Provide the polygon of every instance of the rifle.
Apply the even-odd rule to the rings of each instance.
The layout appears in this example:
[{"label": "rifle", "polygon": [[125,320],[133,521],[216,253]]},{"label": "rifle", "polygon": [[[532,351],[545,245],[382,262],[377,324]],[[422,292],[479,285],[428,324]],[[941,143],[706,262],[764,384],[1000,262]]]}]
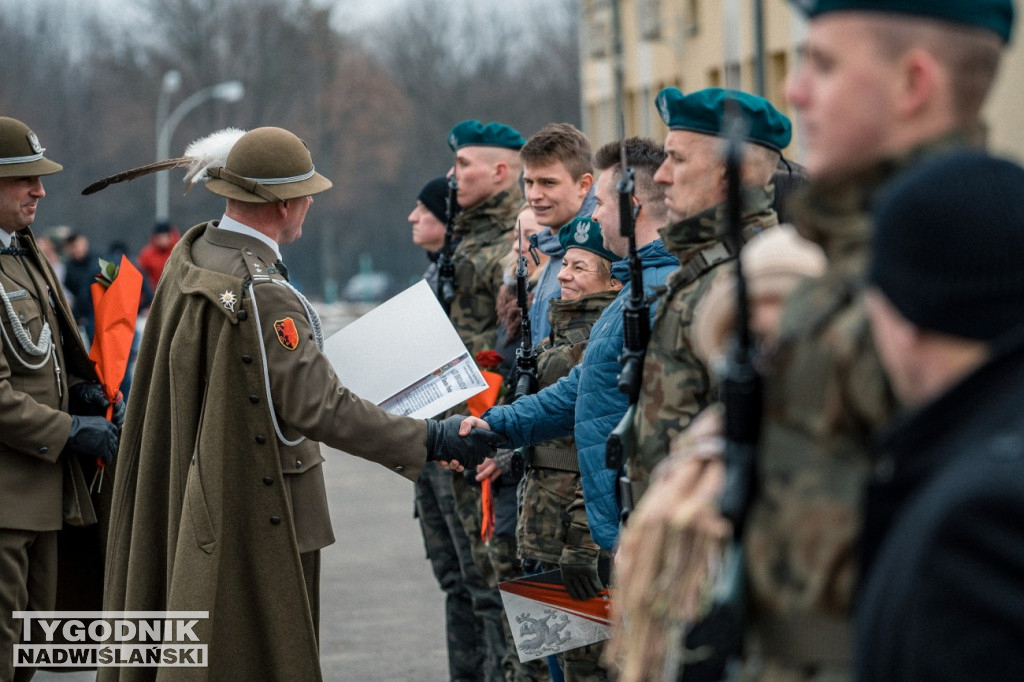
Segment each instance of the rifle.
[{"label": "rifle", "polygon": [[443,246],[438,261],[437,296],[446,314],[450,316],[451,306],[455,296],[456,278],[453,257],[453,243],[454,224],[457,202],[456,198],[458,187],[455,171],[457,164],[457,154],[456,161],[451,174],[448,178],[448,191],[446,199],[446,226]]},{"label": "rifle", "polygon": [[726,409],[725,422],[726,445],[725,449],[726,481],[719,503],[722,514],[733,524],[734,536],[738,541],[742,534],[749,506],[755,487],[755,457],[760,431],[763,408],[763,399],[761,378],[754,364],[755,349],[749,326],[749,307],[746,283],[739,254],[742,242],[740,168],[744,135],[744,122],[731,101],[726,109],[725,122],[727,133],[725,155],[728,190],[727,199],[728,237],[737,256],[735,264],[736,282],[736,312],[735,331],[723,376],[722,386],[723,400]]},{"label": "rifle", "polygon": [[[519,249],[520,251],[515,272],[517,289],[517,303],[521,313],[521,332],[520,346],[516,351],[516,385],[513,402],[523,396],[536,392],[538,383],[537,356],[532,344],[532,336],[527,293],[527,262],[523,247],[522,230],[520,222],[518,228]],[[531,249],[531,253],[536,265],[539,265],[539,259]]]},{"label": "rifle", "polygon": [[[628,264],[630,275],[630,295],[623,307],[624,336],[623,351],[619,357],[622,368],[618,377],[618,389],[629,397],[630,406],[623,418],[609,436],[606,446],[606,467],[618,471],[624,465],[626,445],[632,443],[632,426],[640,391],[644,356],[650,333],[649,311],[644,291],[642,263],[637,251],[635,229],[635,220],[638,210],[633,199],[635,187],[634,169],[627,166],[626,146],[624,137],[621,142],[620,155],[621,176],[618,184],[620,229],[621,235],[628,240]],[[623,498],[623,510],[627,506]]]}]

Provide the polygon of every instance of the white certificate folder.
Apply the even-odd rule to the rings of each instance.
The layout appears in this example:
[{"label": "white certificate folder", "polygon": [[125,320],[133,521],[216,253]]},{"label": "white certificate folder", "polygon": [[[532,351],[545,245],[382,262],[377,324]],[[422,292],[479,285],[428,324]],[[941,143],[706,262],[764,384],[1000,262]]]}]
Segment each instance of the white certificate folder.
[{"label": "white certificate folder", "polygon": [[390,413],[419,418],[433,417],[483,391],[487,384],[427,282],[420,281],[349,324],[326,340],[324,350],[341,382],[357,395],[378,405]]}]

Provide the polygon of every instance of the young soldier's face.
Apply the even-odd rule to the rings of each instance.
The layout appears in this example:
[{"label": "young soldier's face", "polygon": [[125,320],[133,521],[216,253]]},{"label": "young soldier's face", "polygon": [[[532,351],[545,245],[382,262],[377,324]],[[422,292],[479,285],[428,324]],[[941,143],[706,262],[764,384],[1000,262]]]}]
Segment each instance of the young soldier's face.
[{"label": "young soldier's face", "polygon": [[38,202],[45,194],[41,180],[38,176],[29,176],[25,177],[0,178],[0,229],[12,233],[32,224],[35,219]]},{"label": "young soldier's face", "polygon": [[547,164],[537,165],[525,165],[523,179],[526,199],[533,210],[538,223],[554,231],[573,219],[579,210],[593,182],[593,176],[588,173],[583,174],[578,180],[574,180],[571,174],[561,161],[555,161]]},{"label": "young soldier's face", "polygon": [[812,177],[866,165],[885,154],[886,132],[894,116],[896,92],[903,80],[899,67],[900,60],[887,60],[871,28],[873,19],[863,17],[859,12],[835,12],[816,18],[811,22],[800,62],[786,84],[785,95],[798,112],[799,130],[806,147],[805,164]]},{"label": "young soldier's face", "polygon": [[459,149],[456,154],[456,163],[454,169],[458,186],[456,197],[459,205],[464,209],[472,208],[487,200],[496,192],[496,164],[494,151],[485,147],[472,146]]}]

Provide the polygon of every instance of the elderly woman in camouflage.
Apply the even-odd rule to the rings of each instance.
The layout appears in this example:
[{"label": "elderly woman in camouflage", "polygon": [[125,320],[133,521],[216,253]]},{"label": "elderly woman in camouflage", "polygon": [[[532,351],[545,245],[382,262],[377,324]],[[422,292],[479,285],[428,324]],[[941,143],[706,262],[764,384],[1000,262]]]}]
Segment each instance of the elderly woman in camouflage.
[{"label": "elderly woman in camouflage", "polygon": [[[581,484],[574,440],[570,437],[538,444],[529,450],[525,477],[521,487],[521,508],[517,531],[519,555],[524,562],[531,561],[546,570],[560,567],[571,597],[582,599],[596,595],[602,587],[595,572],[600,548],[591,540],[582,498],[578,493]],[[548,316],[552,327],[552,334],[538,349],[539,384],[542,389],[564,376],[581,360],[592,327],[606,306],[614,300],[622,284],[611,277],[610,264],[619,257],[603,247],[599,223],[590,219],[578,217],[560,230],[559,238],[565,251],[558,276],[563,298],[551,300]],[[605,673],[598,663],[601,645],[595,644],[559,654],[559,664],[568,679],[605,679]]]}]

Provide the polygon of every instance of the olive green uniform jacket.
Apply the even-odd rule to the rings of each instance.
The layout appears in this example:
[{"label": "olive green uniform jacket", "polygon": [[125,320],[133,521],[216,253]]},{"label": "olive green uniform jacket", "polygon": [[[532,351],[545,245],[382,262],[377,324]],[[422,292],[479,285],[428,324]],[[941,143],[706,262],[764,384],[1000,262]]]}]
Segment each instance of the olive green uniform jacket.
[{"label": "olive green uniform jacket", "polygon": [[187,679],[320,680],[317,634],[318,588],[305,583],[301,552],[309,552],[332,542],[318,441],[379,463],[415,481],[426,457],[426,422],[389,415],[343,388],[314,339],[314,329],[298,296],[274,269],[275,253],[264,242],[206,224],[193,227],[176,247],[163,273],[144,336],[120,450],[109,541],[105,609],[209,611],[210,617],[195,628],[201,643],[210,645],[208,668],[104,668],[99,679]]},{"label": "olive green uniform jacket", "polygon": [[[679,259],[680,267],[666,279],[666,291],[660,297],[644,359],[642,386],[635,417],[635,450],[627,461],[627,472],[633,484],[634,505],[645,490],[654,466],[668,455],[669,444],[674,436],[687,428],[694,417],[715,398],[713,382],[708,369],[695,353],[691,327],[694,311],[717,277],[730,276],[733,268],[723,266],[735,259],[735,254],[725,240],[728,229],[725,204],[720,204],[701,213],[661,229],[661,234],[667,249]],[[779,223],[772,207],[774,189],[770,188],[745,188],[743,192],[742,231],[744,241]]]},{"label": "olive green uniform jacket", "polygon": [[511,233],[515,225],[515,219],[524,202],[517,186],[500,193],[476,206],[462,211],[456,219],[455,236],[460,239],[453,255],[456,278],[456,296],[451,306],[450,319],[472,357],[481,350],[497,348],[497,297],[503,283],[503,259],[511,251]]},{"label": "olive green uniform jacket", "polygon": [[0,502],[0,528],[40,531],[60,530],[64,520],[79,526],[96,520],[78,456],[61,455],[71,429],[71,417],[68,412],[68,386],[82,380],[97,381],[96,376],[59,283],[45,258],[39,251],[29,229],[17,231],[19,245],[31,252],[25,256],[0,255],[0,281],[14,312],[34,343],[38,342],[44,323],[50,323],[55,352],[37,369],[26,368],[15,356],[32,365],[39,364],[43,359],[30,355],[19,345],[5,306],[0,315],[4,333],[0,338]]}]

